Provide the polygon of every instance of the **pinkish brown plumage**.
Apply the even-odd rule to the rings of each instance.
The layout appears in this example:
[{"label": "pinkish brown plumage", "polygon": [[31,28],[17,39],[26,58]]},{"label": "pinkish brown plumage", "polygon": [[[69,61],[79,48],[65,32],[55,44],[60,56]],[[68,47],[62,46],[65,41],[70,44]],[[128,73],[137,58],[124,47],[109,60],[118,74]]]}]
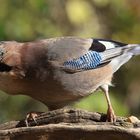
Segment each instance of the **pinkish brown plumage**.
[{"label": "pinkish brown plumage", "polygon": [[[73,37],[64,37],[60,38],[57,38],[40,40],[31,42],[22,43],[11,41],[1,43],[0,48],[0,85],[0,89],[12,95],[22,94],[27,95],[46,104],[51,110],[63,107],[86,96],[87,96],[99,88],[105,93],[108,105],[108,121],[115,121],[115,117],[114,113],[109,97],[108,90],[108,86],[111,85],[111,81],[113,73],[122,65],[130,59],[134,55],[139,54],[139,45],[136,44],[132,45],[128,45],[123,43],[112,41],[96,39],[85,39]],[[95,64],[96,62],[98,54],[100,59],[98,60],[97,67],[93,66],[95,60]],[[66,61],[67,66],[64,66]]]}]

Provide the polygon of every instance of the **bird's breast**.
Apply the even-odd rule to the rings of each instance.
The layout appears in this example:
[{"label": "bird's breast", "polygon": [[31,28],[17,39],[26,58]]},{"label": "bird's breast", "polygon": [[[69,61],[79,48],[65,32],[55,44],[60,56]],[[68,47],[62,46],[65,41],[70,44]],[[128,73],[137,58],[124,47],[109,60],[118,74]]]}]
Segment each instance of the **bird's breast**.
[{"label": "bird's breast", "polygon": [[[102,67],[97,69],[74,73],[73,74],[67,73],[61,70],[58,70],[54,69],[54,71],[47,76],[43,80],[35,77],[29,78],[21,78],[12,76],[9,74],[4,74],[0,73],[0,89],[11,95],[21,94],[30,96],[35,99],[40,101],[46,104],[66,104],[69,102],[75,101],[78,99],[88,95],[92,92],[94,91],[100,86],[106,82],[110,82],[112,77],[111,68],[108,64],[107,66]],[[42,77],[41,74],[40,77]]]},{"label": "bird's breast", "polygon": [[50,78],[53,76],[49,76],[42,80],[42,76],[40,80],[40,78],[22,78],[9,75],[11,74],[5,73],[0,73],[0,90],[1,90],[11,95],[19,95],[17,94],[27,95],[46,104],[49,102],[50,103],[62,102],[64,101],[73,100],[78,98],[76,95],[69,93],[71,91],[66,90],[63,86],[60,81],[58,81],[53,78]]}]

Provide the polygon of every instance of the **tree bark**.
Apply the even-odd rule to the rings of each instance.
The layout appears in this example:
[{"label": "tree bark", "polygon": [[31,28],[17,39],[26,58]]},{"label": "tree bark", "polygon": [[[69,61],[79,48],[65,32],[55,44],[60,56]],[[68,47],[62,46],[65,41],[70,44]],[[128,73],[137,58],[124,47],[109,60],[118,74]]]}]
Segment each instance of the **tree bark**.
[{"label": "tree bark", "polygon": [[105,114],[98,113],[94,112],[90,112],[82,110],[68,109],[60,109],[55,111],[51,111],[47,113],[43,113],[37,116],[35,120],[35,121],[30,118],[28,121],[29,125],[27,128],[25,121],[26,120],[8,122],[0,125],[0,140],[54,140],[91,140],[95,139],[106,140],[121,140],[119,139],[128,140],[139,140],[140,138],[140,124],[139,120],[131,122],[131,119],[126,118],[122,117],[117,117],[117,121],[115,123],[105,122],[106,116]]}]

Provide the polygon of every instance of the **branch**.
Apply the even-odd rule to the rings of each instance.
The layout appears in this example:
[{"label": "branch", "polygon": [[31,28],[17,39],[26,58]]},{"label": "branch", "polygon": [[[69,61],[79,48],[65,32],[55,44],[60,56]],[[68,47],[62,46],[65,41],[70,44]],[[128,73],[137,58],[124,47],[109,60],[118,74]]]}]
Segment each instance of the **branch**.
[{"label": "branch", "polygon": [[51,111],[47,113],[43,113],[36,117],[36,122],[32,120],[29,121],[29,123],[30,127],[26,127],[25,120],[19,121],[14,121],[10,122],[0,125],[0,138],[2,138],[5,140],[11,140],[15,139],[18,140],[18,139],[22,140],[26,139],[35,140],[55,140],[59,139],[66,140],[73,140],[82,139],[87,140],[98,139],[105,140],[118,139],[129,140],[131,139],[136,140],[140,139],[140,124],[138,120],[134,123],[129,122],[128,123],[129,119],[122,117],[117,117],[117,121],[115,123],[105,122],[106,116],[105,114],[98,113],[94,112],[90,112],[82,110],[68,109],[58,109],[60,110]]}]

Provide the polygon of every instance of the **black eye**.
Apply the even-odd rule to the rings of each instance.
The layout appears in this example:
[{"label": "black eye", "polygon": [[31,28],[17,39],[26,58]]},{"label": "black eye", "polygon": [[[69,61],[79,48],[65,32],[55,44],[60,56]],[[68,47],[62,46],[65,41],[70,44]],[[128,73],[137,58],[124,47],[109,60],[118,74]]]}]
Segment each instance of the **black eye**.
[{"label": "black eye", "polygon": [[5,53],[6,53],[4,49],[2,48],[0,48],[0,60],[1,62],[3,58]]},{"label": "black eye", "polygon": [[5,52],[4,49],[0,48],[0,57],[3,56]]},{"label": "black eye", "polygon": [[0,52],[0,56],[3,56],[4,54],[4,52]]}]

